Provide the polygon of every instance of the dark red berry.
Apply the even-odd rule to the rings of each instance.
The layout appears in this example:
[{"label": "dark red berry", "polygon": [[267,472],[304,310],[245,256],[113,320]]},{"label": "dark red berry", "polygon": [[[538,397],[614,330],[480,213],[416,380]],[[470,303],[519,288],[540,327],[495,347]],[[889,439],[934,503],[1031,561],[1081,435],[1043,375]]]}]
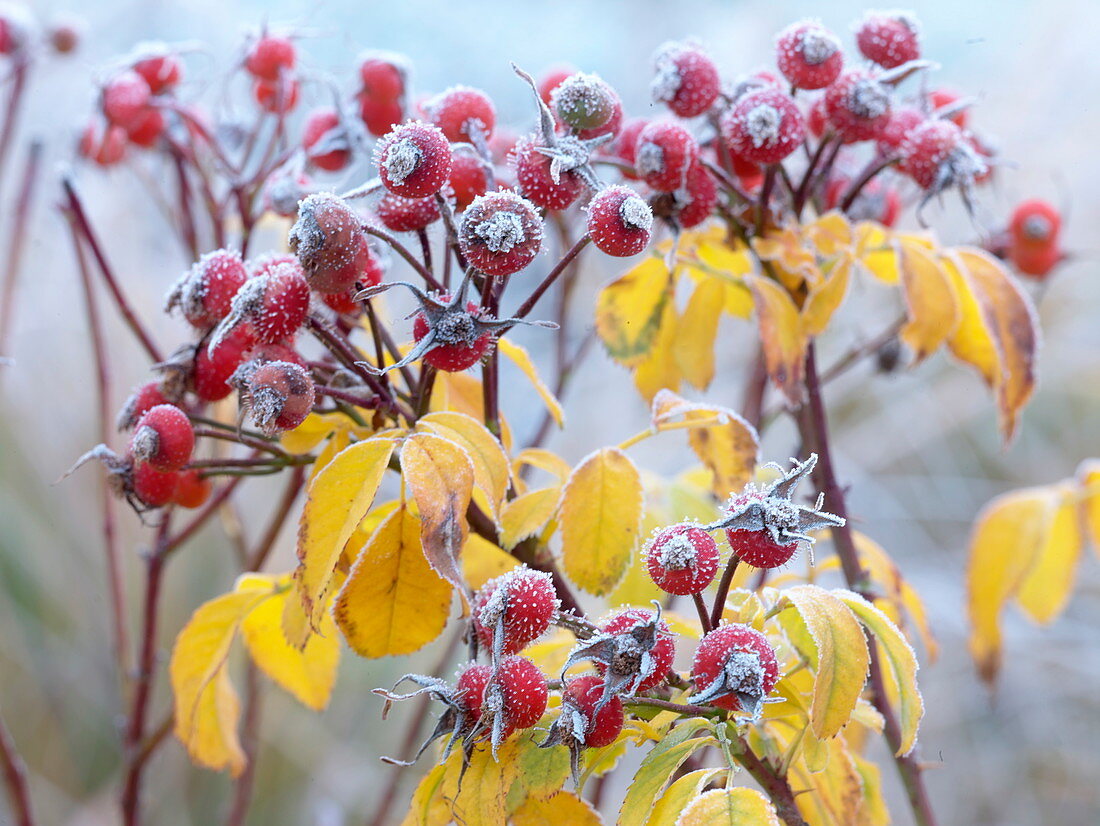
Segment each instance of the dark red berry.
[{"label": "dark red berry", "polygon": [[689,132],[678,124],[664,121],[647,124],[638,135],[635,151],[635,168],[649,186],[660,191],[671,192],[682,186],[688,171],[698,158],[698,144]]},{"label": "dark red berry", "polygon": [[722,132],[731,152],[740,158],[759,164],[778,163],[791,154],[805,140],[805,125],[801,114],[793,100],[780,90],[772,88],[760,90],[743,96],[736,102],[722,119]]},{"label": "dark red berry", "polygon": [[493,654],[494,662],[503,655],[517,653],[544,634],[560,604],[550,575],[522,566],[486,583],[476,594],[472,603],[472,622],[481,645]]},{"label": "dark red berry", "polygon": [[440,205],[435,197],[412,199],[386,193],[378,203],[376,210],[379,219],[385,227],[395,232],[414,232],[425,228],[441,218]]},{"label": "dark red berry", "polygon": [[261,364],[251,371],[246,383],[246,390],[242,397],[242,402],[249,411],[253,422],[264,434],[269,436],[298,427],[308,416],[315,402],[314,382],[307,371],[299,364],[283,361],[269,361]]},{"label": "dark red berry", "polygon": [[211,479],[202,477],[199,470],[192,468],[179,473],[175,492],[172,498],[172,503],[189,509],[201,507],[209,498],[212,488]]},{"label": "dark red berry", "polygon": [[212,349],[201,345],[195,354],[190,377],[192,390],[200,400],[211,402],[226,398],[233,391],[233,387],[227,382],[243,361],[246,352],[254,346],[255,342],[250,329],[245,326],[239,326],[231,332]]},{"label": "dark red berry", "polygon": [[390,192],[403,197],[420,198],[434,195],[448,182],[451,169],[451,152],[447,137],[437,127],[417,121],[399,125],[380,141],[376,151],[376,160],[382,182]]},{"label": "dark red berry", "polygon": [[125,71],[110,79],[102,89],[102,112],[110,124],[126,129],[135,125],[150,109],[152,93],[147,82],[140,75],[133,71]]},{"label": "dark red berry", "polygon": [[147,411],[158,405],[169,404],[169,399],[163,394],[159,381],[150,381],[134,390],[124,403],[116,419],[116,425],[120,431],[131,429]]},{"label": "dark red berry", "polygon": [[485,163],[475,149],[468,144],[460,143],[452,147],[452,164],[450,176],[450,186],[457,210],[462,211],[479,196],[487,193],[489,181]]},{"label": "dark red berry", "polygon": [[868,11],[856,29],[856,41],[860,52],[868,59],[887,69],[893,68],[920,57],[919,26],[916,20],[909,14],[897,12]]},{"label": "dark red berry", "polygon": [[347,202],[329,191],[309,195],[299,203],[297,220],[290,231],[288,240],[290,247],[296,254],[309,287],[324,293],[349,291],[359,279],[369,257],[369,252],[361,220]]},{"label": "dark red berry", "polygon": [[257,39],[250,48],[245,59],[245,68],[255,78],[265,81],[275,81],[294,68],[296,61],[296,48],[291,40],[285,37],[270,35],[264,35]]},{"label": "dark red berry", "polygon": [[371,99],[381,101],[399,101],[405,96],[408,71],[407,61],[403,56],[386,52],[371,52],[360,57],[359,74],[361,85],[360,94]]},{"label": "dark red berry", "polygon": [[584,726],[577,728],[583,732],[583,747],[598,748],[610,745],[617,739],[624,725],[624,710],[621,700],[617,697],[613,697],[597,710],[604,688],[604,681],[598,676],[585,675],[569,680],[562,693],[562,715],[575,714],[583,718]]},{"label": "dark red berry", "polygon": [[208,329],[223,319],[230,311],[233,298],[248,278],[248,274],[239,254],[235,250],[221,249],[206,254],[172,286],[166,300],[166,310],[178,309],[189,323],[202,330]]},{"label": "dark red berry", "polygon": [[637,193],[625,186],[613,186],[605,189],[595,195],[588,207],[587,231],[595,246],[606,254],[621,257],[636,255],[645,249],[650,242],[653,214],[649,206]]},{"label": "dark red berry", "polygon": [[181,474],[177,471],[162,472],[157,470],[149,464],[141,462],[134,465],[129,483],[131,492],[144,505],[151,508],[162,507],[173,502],[179,483]]},{"label": "dark red berry", "polygon": [[779,677],[779,669],[774,650],[763,634],[746,625],[721,625],[704,636],[693,657],[692,675],[697,691],[687,701],[693,703],[706,703],[732,710],[745,710],[757,718],[762,711],[764,698],[772,691]]},{"label": "dark red berry", "polygon": [[[597,660],[595,664],[601,675],[606,674],[609,666],[613,673],[620,672],[637,677],[628,688],[631,693],[643,692],[656,687],[664,682],[675,658],[675,638],[667,624],[650,610],[638,608],[627,608],[614,613],[601,624],[600,633],[624,637],[635,645],[629,646],[620,646],[610,664]],[[641,660],[648,655],[652,662],[643,664]],[[652,641],[640,639],[649,635],[652,628]]]},{"label": "dark red berry", "polygon": [[333,108],[325,107],[314,110],[308,117],[303,130],[303,147],[310,163],[317,168],[330,172],[339,171],[348,165],[351,155],[350,146],[346,132],[341,123],[339,113]]},{"label": "dark red berry", "polygon": [[861,69],[843,73],[839,79],[825,91],[825,110],[830,125],[845,142],[852,142],[876,139],[881,136],[890,120],[891,104],[889,90],[873,75]]},{"label": "dark red berry", "polygon": [[538,206],[553,210],[565,209],[575,202],[584,189],[585,183],[579,174],[571,170],[558,170],[555,177],[554,160],[545,152],[546,148],[538,136],[530,135],[519,138],[510,159],[516,172],[517,188],[522,196]]},{"label": "dark red berry", "polygon": [[424,103],[424,110],[432,124],[440,129],[449,142],[474,142],[480,139],[488,139],[492,134],[496,120],[495,109],[491,100],[486,93],[478,89],[464,86],[454,86]]},{"label": "dark red berry", "polygon": [[[493,342],[492,333],[478,330],[476,321],[480,316],[480,309],[472,302],[468,302],[466,313],[453,313],[446,316],[444,321],[436,327],[435,346],[423,355],[423,360],[437,369],[447,372],[461,372],[478,363],[491,349]],[[413,334],[416,341],[420,341],[432,330],[426,315],[422,312],[416,315],[413,321]]]}]

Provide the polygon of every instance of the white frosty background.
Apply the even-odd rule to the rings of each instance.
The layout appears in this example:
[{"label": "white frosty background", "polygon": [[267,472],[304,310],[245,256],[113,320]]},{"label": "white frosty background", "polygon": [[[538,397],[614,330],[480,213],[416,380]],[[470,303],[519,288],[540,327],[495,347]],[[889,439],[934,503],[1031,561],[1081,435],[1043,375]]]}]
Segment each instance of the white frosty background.
[{"label": "white frosty background", "polygon": [[[1088,554],[1069,611],[1049,630],[1036,630],[1009,613],[1005,674],[994,698],[978,683],[965,651],[962,581],[967,530],[977,507],[1003,489],[1067,477],[1081,458],[1100,455],[1100,294],[1096,262],[1100,172],[1096,157],[1100,68],[1095,42],[1100,6],[1086,1],[918,3],[927,55],[943,64],[942,81],[979,98],[974,119],[1022,169],[1005,169],[996,188],[983,194],[983,215],[996,221],[1017,198],[1036,193],[1073,206],[1066,244],[1082,257],[1061,272],[1041,303],[1045,334],[1039,395],[1025,414],[1021,436],[1007,452],[998,445],[992,401],[976,379],[937,357],[913,373],[871,383],[863,371],[830,388],[841,472],[850,485],[859,526],[893,552],[928,602],[944,656],[921,672],[928,710],[921,738],[924,759],[944,764],[928,776],[943,824],[1085,824],[1100,820],[1100,730],[1097,560]],[[512,59],[536,72],[560,60],[600,73],[619,89],[630,111],[645,114],[650,52],[666,38],[700,34],[727,73],[736,74],[768,61],[773,33],[793,19],[816,14],[841,34],[863,8],[858,2],[422,2],[40,2],[41,16],[68,10],[87,17],[87,39],[77,55],[39,67],[23,131],[48,140],[50,176],[39,197],[12,353],[18,361],[0,380],[0,704],[29,764],[43,824],[115,823],[117,701],[108,640],[94,474],[88,470],[57,488],[48,486],[95,438],[90,356],[68,238],[56,213],[55,165],[65,158],[93,99],[92,76],[109,59],[140,39],[195,40],[210,46],[188,60],[188,76],[213,97],[242,31],[265,18],[308,30],[306,66],[347,79],[360,47],[402,50],[414,60],[418,90],[434,92],[455,81],[481,86],[494,95],[505,121],[530,124],[527,97],[507,66]],[[369,688],[436,659],[431,648],[421,658],[373,664],[346,656],[332,707],[321,716],[306,712],[273,690],[265,704],[254,824],[363,823],[388,772],[376,758],[394,747],[408,718],[400,710],[383,726]],[[153,319],[165,287],[186,263],[130,171],[80,171],[80,184],[112,258],[145,315]],[[553,445],[572,460],[643,427],[646,413],[624,373],[596,353],[568,399],[575,426]],[[174,742],[152,764],[146,798],[152,824],[204,824],[220,820],[229,786],[223,778],[191,768]],[[195,605],[230,586],[231,554],[221,538],[210,532],[172,564],[162,627],[162,651]],[[753,336],[745,325],[727,325],[719,361],[722,376],[707,397],[736,405]],[[146,369],[120,324],[110,330],[117,401]],[[689,460],[675,436],[638,453],[645,465],[670,473]],[[824,346],[839,349],[885,323],[859,314],[860,298],[842,316],[848,325]],[[951,206],[928,211],[946,237],[962,241],[974,233],[964,216]],[[516,430],[525,433],[539,411],[530,392],[517,387],[511,409]],[[790,428],[777,427],[764,446],[768,457],[784,459],[793,448]],[[909,822],[893,770],[884,758],[883,771],[897,823]],[[584,278],[589,297],[615,268],[592,255]],[[179,323],[158,318],[154,332],[165,347],[185,333]],[[522,340],[542,358],[549,334],[525,331]],[[135,611],[140,563],[131,550],[127,564]],[[274,564],[289,567],[293,540],[287,532]],[[271,489],[258,484],[251,500],[259,508]],[[167,707],[162,670],[155,708]],[[142,537],[130,524],[130,548]]]}]

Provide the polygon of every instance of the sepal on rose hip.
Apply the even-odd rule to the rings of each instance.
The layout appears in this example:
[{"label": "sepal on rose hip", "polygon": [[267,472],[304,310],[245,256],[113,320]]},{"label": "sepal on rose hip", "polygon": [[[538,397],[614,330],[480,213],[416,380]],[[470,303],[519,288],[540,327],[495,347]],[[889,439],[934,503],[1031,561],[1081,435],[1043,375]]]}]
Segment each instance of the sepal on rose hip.
[{"label": "sepal on rose hip", "polygon": [[[811,454],[804,462],[793,461],[794,467],[765,488],[759,489],[750,482],[741,493],[731,496],[725,516],[713,524],[706,526],[706,530],[724,529],[730,544],[741,560],[755,567],[772,568],[786,563],[802,541],[812,548],[814,540],[810,532],[829,527],[841,527],[846,523],[843,518],[822,510],[824,495],[820,494],[812,508],[794,503],[790,498],[798,482],[810,474],[817,462],[817,454]],[[783,471],[777,464],[769,463],[770,467]]]},{"label": "sepal on rose hip", "polygon": [[561,714],[551,725],[546,739],[539,748],[550,748],[556,745],[563,745],[569,748],[572,778],[575,784],[579,781],[579,758],[585,748],[597,748],[607,746],[614,742],[622,731],[625,715],[621,698],[612,695],[608,700],[607,684],[600,677],[586,675],[566,681],[562,694]]},{"label": "sepal on rose hip", "polygon": [[415,344],[403,358],[391,365],[383,367],[364,362],[358,364],[377,376],[438,353],[436,367],[453,372],[468,368],[490,351],[495,335],[517,324],[557,329],[557,323],[514,318],[496,319],[486,314],[479,308],[465,300],[472,274],[468,272],[454,294],[428,294],[410,282],[395,281],[377,285],[359,292],[355,297],[359,301],[368,300],[395,286],[408,288],[420,305],[414,325]]},{"label": "sepal on rose hip", "polygon": [[591,660],[604,675],[603,694],[595,706],[597,712],[615,696],[627,696],[657,686],[671,667],[675,652],[672,634],[661,618],[661,605],[654,600],[655,610],[627,609],[612,616],[594,637],[576,643],[560,672],[564,675],[572,665]]},{"label": "sepal on rose hip", "polygon": [[693,657],[692,674],[697,691],[684,701],[690,704],[712,703],[718,707],[748,712],[754,720],[759,719],[766,699],[778,680],[779,670],[774,650],[764,635],[747,625],[731,624],[718,626],[704,636]]}]

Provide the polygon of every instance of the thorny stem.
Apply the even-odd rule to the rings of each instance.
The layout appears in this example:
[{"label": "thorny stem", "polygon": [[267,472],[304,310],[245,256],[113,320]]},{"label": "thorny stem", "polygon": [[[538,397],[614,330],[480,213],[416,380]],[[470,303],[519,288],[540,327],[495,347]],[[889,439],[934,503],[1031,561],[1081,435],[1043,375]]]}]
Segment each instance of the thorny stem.
[{"label": "thorny stem", "polygon": [[900,160],[899,155],[874,158],[851,185],[842,199],[839,207],[842,212],[847,213],[866,185],[880,173]]},{"label": "thorny stem", "polygon": [[[125,612],[125,586],[121,563],[121,556],[116,528],[114,496],[104,476],[100,483],[103,506],[103,519],[104,549],[111,606],[112,635],[119,678],[125,690],[130,672],[129,638]],[[70,219],[70,229],[84,296],[96,373],[96,380],[100,443],[109,444],[111,437],[110,390],[111,386],[108,355],[97,301],[83,245],[75,226]]]},{"label": "thorny stem", "polygon": [[756,756],[744,739],[740,738],[738,742],[740,749],[732,755],[741,764],[765,791],[775,806],[777,813],[787,826],[807,826],[795,803],[795,795],[787,780],[770,761]]},{"label": "thorny stem", "polygon": [[92,252],[102,276],[108,287],[122,316],[153,362],[162,362],[163,358],[146,330],[130,306],[120,287],[119,283],[103,252],[102,248],[94,233],[72,181],[67,175],[61,180],[67,201],[65,208]]},{"label": "thorny stem", "polygon": [[696,592],[692,597],[700,622],[703,633],[705,634],[712,630],[714,626],[706,607],[701,594]]},{"label": "thorny stem", "polygon": [[[812,445],[819,457],[814,477],[819,493],[824,494],[826,506],[844,521],[843,526],[833,529],[832,537],[846,582],[851,589],[868,599],[872,597],[867,588],[866,576],[859,559],[847,510],[844,491],[837,479],[831,454],[826,413],[822,397],[816,363],[815,345],[811,342],[807,348],[805,380],[810,415],[801,417],[800,424],[804,441]],[[936,821],[923,781],[921,766],[915,755],[911,752],[903,756],[895,756],[895,763],[906,790],[917,826],[935,826]],[[872,646],[869,673],[873,704],[884,718],[884,733],[891,751],[896,753],[901,745],[901,732],[895,713],[889,702],[876,645]]]},{"label": "thorny stem", "polygon": [[22,181],[15,205],[10,238],[8,242],[3,284],[0,290],[0,353],[7,351],[7,342],[11,333],[16,287],[29,234],[27,228],[33,205],[33,197],[38,177],[43,147],[42,141],[34,140],[28,150]]},{"label": "thorny stem", "polygon": [[795,194],[794,201],[792,207],[796,217],[800,216],[807,200],[811,194],[811,184],[820,161],[831,142],[829,134],[823,136],[810,159],[802,180]]},{"label": "thorny stem", "polygon": [[362,223],[363,231],[384,241],[387,245],[410,265],[432,290],[442,291],[443,287],[435,278],[428,268],[422,263],[405,247],[391,235],[383,230],[369,223]]},{"label": "thorny stem", "polygon": [[14,826],[34,826],[35,821],[33,817],[24,764],[15,747],[13,740],[1,717],[0,720],[0,763],[14,820]]}]

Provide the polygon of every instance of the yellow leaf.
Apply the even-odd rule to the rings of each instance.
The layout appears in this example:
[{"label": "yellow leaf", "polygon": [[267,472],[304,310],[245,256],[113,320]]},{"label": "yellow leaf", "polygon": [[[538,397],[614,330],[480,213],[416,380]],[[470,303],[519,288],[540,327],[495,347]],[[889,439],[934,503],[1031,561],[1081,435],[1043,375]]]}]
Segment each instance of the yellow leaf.
[{"label": "yellow leaf", "polygon": [[980,674],[987,683],[994,680],[1000,667],[1001,649],[1000,616],[1003,606],[1015,593],[1040,554],[1050,534],[1058,504],[1058,497],[1048,488],[1032,488],[1008,493],[996,498],[986,505],[977,517],[970,540],[970,555],[967,578],[968,607],[971,627],[969,647]]},{"label": "yellow leaf", "polygon": [[339,413],[330,413],[324,414],[310,413],[307,417],[298,427],[293,430],[283,433],[279,441],[284,450],[295,455],[305,454],[317,446],[340,426],[340,420],[347,421],[346,417]]},{"label": "yellow leaf", "polygon": [[837,737],[823,744],[828,752],[825,768],[820,772],[811,776],[803,761],[797,759],[788,778],[795,788],[807,788],[811,792],[796,796],[796,804],[810,826],[832,826],[856,823],[863,803],[863,788],[861,778],[843,737]]},{"label": "yellow leaf", "polygon": [[670,301],[665,306],[663,318],[655,345],[647,355],[636,364],[634,375],[634,384],[645,400],[650,401],[658,391],[665,388],[676,390],[680,386],[681,375],[675,352],[675,342],[677,330],[677,319],[675,305]]},{"label": "yellow leaf", "polygon": [[758,321],[759,331],[768,373],[772,380],[792,405],[796,405],[802,400],[804,359],[807,341],[802,326],[798,309],[785,289],[773,281],[761,276],[751,276],[748,281],[753,294]]},{"label": "yellow leaf", "polygon": [[478,534],[469,534],[461,556],[461,562],[463,574],[470,588],[476,590],[490,580],[520,565],[517,559]]},{"label": "yellow leaf", "polygon": [[335,681],[339,657],[339,643],[332,615],[324,614],[318,634],[310,636],[302,651],[291,645],[283,631],[282,618],[288,599],[294,601],[289,578],[249,574],[241,577],[236,587],[238,592],[279,590],[275,595],[259,604],[246,615],[241,624],[242,637],[253,661],[266,675],[308,707],[319,711],[327,705]]},{"label": "yellow leaf", "polygon": [[269,590],[225,594],[207,602],[198,608],[176,638],[169,666],[170,680],[174,695],[175,732],[194,762],[215,770],[228,769],[235,777],[244,769],[246,760],[236,732],[239,715],[239,701],[229,680],[226,666],[230,648],[243,617],[275,592]]},{"label": "yellow leaf", "polygon": [[563,489],[560,510],[563,564],[565,572],[581,589],[599,596],[609,593],[622,578],[638,540],[643,508],[643,489],[638,471],[626,454],[616,448],[604,448],[589,455],[578,465]]},{"label": "yellow leaf", "polygon": [[336,622],[352,649],[362,656],[370,658],[412,653],[439,636],[446,624],[450,612],[451,586],[430,567],[421,547],[421,527],[416,517],[405,508],[400,508],[382,522],[358,557],[343,588],[335,600],[334,610]]},{"label": "yellow leaf", "polygon": [[853,229],[845,215],[837,209],[824,214],[811,223],[805,226],[803,233],[804,237],[811,242],[816,249],[818,257],[827,259],[839,256],[850,255],[853,242]]},{"label": "yellow leaf", "polygon": [[[640,548],[633,553],[625,575],[608,598],[609,607],[630,606],[649,606],[652,600],[662,601],[667,595],[656,586],[648,572],[645,555]],[[667,522],[664,518],[659,518],[652,508],[647,507],[644,513],[640,535],[645,536]]]},{"label": "yellow leaf", "polygon": [[627,366],[635,366],[652,350],[665,315],[665,310],[671,299],[672,276],[662,258],[649,257],[602,290],[597,298],[596,317],[596,330],[609,354],[617,361]]},{"label": "yellow leaf", "polygon": [[673,782],[655,803],[644,826],[675,826],[680,814],[690,801],[701,794],[704,787],[723,771],[722,769],[700,769],[688,773]]},{"label": "yellow leaf", "polygon": [[769,231],[766,236],[753,238],[752,244],[761,260],[771,262],[785,285],[792,289],[804,281],[814,284],[821,280],[814,252],[804,246],[800,233],[793,226],[781,229]]},{"label": "yellow leaf", "polygon": [[508,458],[499,441],[481,422],[465,414],[454,412],[435,412],[423,417],[417,422],[417,429],[433,433],[455,443],[465,451],[471,462],[474,475],[474,484],[484,492],[488,499],[494,518],[499,518],[499,509],[508,490],[511,476]]},{"label": "yellow leaf", "polygon": [[678,322],[674,345],[674,353],[680,372],[688,383],[701,390],[709,386],[714,377],[715,365],[714,349],[720,315],[723,308],[724,286],[716,280],[708,279],[699,282]]},{"label": "yellow leaf", "polygon": [[570,758],[567,749],[553,748],[543,749],[538,745],[542,738],[537,739],[533,730],[520,734],[516,739],[517,746],[518,778],[523,785],[528,796],[536,798],[550,798],[561,789],[570,774]]},{"label": "yellow leaf", "polygon": [[694,404],[667,390],[663,390],[654,397],[651,418],[654,427],[659,430],[667,429],[681,416],[684,423],[713,421],[708,425],[689,428],[688,438],[690,446],[712,474],[712,491],[719,500],[724,500],[732,491],[739,490],[750,480],[758,460],[758,436],[755,429],[737,413],[721,406]]},{"label": "yellow leaf", "polygon": [[709,790],[698,797],[685,808],[675,826],[782,826],[774,808],[767,798],[758,790],[742,787]]},{"label": "yellow leaf", "polygon": [[[517,772],[516,753],[516,741],[512,739],[506,742],[498,751],[498,758],[495,760],[488,744],[476,745],[471,753],[465,773],[448,772],[444,780],[442,792],[444,797],[452,802],[452,815],[457,822],[469,826],[500,826],[506,822],[505,799]],[[461,750],[457,750],[450,759],[462,761]]]},{"label": "yellow leaf", "polygon": [[853,260],[847,255],[836,261],[821,284],[812,289],[808,294],[801,313],[803,330],[807,336],[818,336],[826,329],[830,320],[843,301],[848,291]]},{"label": "yellow leaf", "polygon": [[1084,542],[1074,486],[1067,482],[1053,488],[1052,493],[1058,500],[1049,531],[1034,561],[1020,583],[1016,595],[1016,601],[1024,612],[1038,623],[1048,624],[1061,614],[1068,600],[1074,584],[1078,562]]},{"label": "yellow leaf", "polygon": [[545,471],[555,476],[558,482],[564,483],[571,472],[571,467],[565,460],[550,451],[540,448],[527,448],[518,453],[513,461],[513,473],[518,476],[522,467],[526,465]]},{"label": "yellow leaf", "polygon": [[298,566],[295,576],[297,588],[312,628],[319,628],[335,568],[345,545],[361,520],[369,511],[393,450],[393,439],[375,437],[350,445],[334,457],[310,482],[298,532]]},{"label": "yellow leaf", "polygon": [[888,826],[891,820],[883,794],[880,768],[874,763],[852,752],[852,758],[860,778],[862,790],[862,801],[860,806],[858,826]]},{"label": "yellow leaf", "polygon": [[908,319],[898,335],[914,352],[917,363],[938,349],[952,334],[961,320],[961,312],[952,282],[937,258],[923,246],[907,243],[899,244],[898,255]]},{"label": "yellow leaf", "polygon": [[337,429],[330,436],[317,456],[309,471],[308,485],[326,468],[333,458],[345,449],[351,444],[350,432],[346,429]]},{"label": "yellow leaf", "polygon": [[751,317],[753,307],[752,296],[744,281],[744,276],[754,271],[755,266],[747,247],[740,242],[733,248],[718,242],[707,242],[699,245],[695,252],[703,267],[688,267],[689,274],[700,279],[707,278],[719,278],[723,286],[723,308],[725,312],[736,317],[747,319]]},{"label": "yellow leaf", "polygon": [[561,488],[557,485],[546,488],[529,491],[506,503],[502,509],[500,538],[503,548],[510,550],[525,539],[540,532],[553,517],[557,510],[560,497]]},{"label": "yellow leaf", "polygon": [[465,450],[455,443],[434,434],[414,432],[403,444],[400,461],[404,481],[411,491],[420,515],[423,552],[433,570],[454,586],[466,602],[467,596],[458,563],[458,556],[465,542],[468,531],[466,512],[472,496],[474,474],[471,461]]},{"label": "yellow leaf", "polygon": [[[810,711],[811,727],[818,739],[827,739],[836,735],[849,720],[864,686],[869,664],[869,654],[864,633],[852,611],[835,594],[813,585],[791,587],[782,593],[794,605],[812,642],[811,650],[802,651],[810,660],[814,675],[814,691]],[[790,611],[777,615],[786,629]]]},{"label": "yellow leaf", "polygon": [[561,826],[565,824],[572,826],[600,826],[602,820],[588,802],[581,799],[571,792],[562,790],[551,796],[544,799],[533,797],[529,798],[513,813],[511,823],[515,826]]},{"label": "yellow leaf", "polygon": [[889,232],[883,225],[873,222],[867,221],[857,224],[855,231],[857,252],[861,265],[869,271],[874,277],[887,284],[897,284],[900,278],[900,270],[896,251],[890,240]]},{"label": "yellow leaf", "polygon": [[901,741],[897,752],[898,756],[909,753],[915,744],[924,708],[916,677],[918,668],[917,658],[913,650],[899,630],[883,612],[857,594],[844,590],[838,590],[833,592],[859,619],[881,645],[899,694],[899,720],[901,731]]},{"label": "yellow leaf", "polygon": [[565,417],[562,406],[552,391],[542,380],[528,352],[521,346],[506,338],[500,338],[497,343],[497,349],[520,369],[531,383],[559,428],[565,427]]}]

